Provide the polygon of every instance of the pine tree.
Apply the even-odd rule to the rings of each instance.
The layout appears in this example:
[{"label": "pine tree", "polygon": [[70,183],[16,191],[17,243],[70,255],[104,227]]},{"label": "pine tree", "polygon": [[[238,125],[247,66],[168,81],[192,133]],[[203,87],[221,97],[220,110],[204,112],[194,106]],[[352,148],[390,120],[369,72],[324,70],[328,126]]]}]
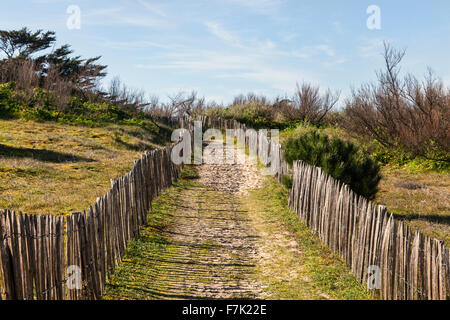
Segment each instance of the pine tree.
[{"label": "pine tree", "polygon": [[292,165],[293,161],[298,160],[302,160],[311,165],[320,167],[328,174],[334,178],[350,186],[353,191],[368,198],[373,198],[378,190],[377,186],[381,178],[379,165],[370,157],[363,154],[355,144],[341,139],[337,137],[330,139],[327,135],[321,134],[316,131],[311,131],[297,138],[290,138],[286,145],[284,155],[286,161]]}]

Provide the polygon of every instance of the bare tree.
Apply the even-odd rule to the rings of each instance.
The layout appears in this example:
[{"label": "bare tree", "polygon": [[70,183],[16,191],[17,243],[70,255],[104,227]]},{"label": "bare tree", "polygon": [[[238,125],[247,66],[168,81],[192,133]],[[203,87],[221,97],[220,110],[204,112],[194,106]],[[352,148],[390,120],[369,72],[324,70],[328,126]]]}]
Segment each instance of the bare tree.
[{"label": "bare tree", "polygon": [[117,106],[123,109],[128,111],[135,112],[145,111],[150,104],[145,97],[145,92],[142,90],[138,90],[129,88],[121,81],[119,77],[114,77],[111,81],[108,91],[107,96],[108,100]]},{"label": "bare tree", "polygon": [[292,99],[284,99],[275,103],[275,105],[284,115],[287,120],[306,120],[313,123],[318,123],[323,121],[329,111],[333,109],[339,100],[340,92],[333,92],[329,89],[323,94],[320,93],[320,87],[311,85],[310,83],[304,83],[300,86],[297,84],[295,93]]},{"label": "bare tree", "polygon": [[263,106],[271,106],[272,104],[269,99],[265,96],[263,95],[258,95],[252,92],[251,92],[246,95],[241,94],[235,97],[233,101],[232,106],[241,105],[251,104],[255,104]]},{"label": "bare tree", "polygon": [[400,78],[400,64],[405,55],[405,50],[396,50],[385,42],[384,49],[385,68],[377,72],[377,83],[367,84],[352,92],[352,97],[347,101],[345,110],[346,118],[345,125],[354,132],[375,138],[383,145],[390,148],[400,146],[413,155],[425,156],[437,160],[449,161],[450,130],[449,126],[450,108],[450,90],[445,88],[441,80],[436,77],[430,68],[423,81],[419,81],[416,77],[410,74]]}]

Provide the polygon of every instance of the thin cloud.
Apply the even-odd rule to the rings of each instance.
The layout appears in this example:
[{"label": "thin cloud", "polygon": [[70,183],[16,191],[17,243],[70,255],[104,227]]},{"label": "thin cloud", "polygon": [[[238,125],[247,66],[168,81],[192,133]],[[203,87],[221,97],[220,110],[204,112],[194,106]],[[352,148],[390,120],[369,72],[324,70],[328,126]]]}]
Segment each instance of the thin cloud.
[{"label": "thin cloud", "polygon": [[331,23],[337,33],[341,35],[344,34],[344,29],[341,22],[339,21],[335,21]]},{"label": "thin cloud", "polygon": [[328,45],[323,44],[321,45],[317,45],[313,47],[313,49],[319,52],[322,52],[329,56],[334,56],[335,54],[334,50]]},{"label": "thin cloud", "polygon": [[246,7],[256,13],[264,15],[273,15],[278,9],[285,1],[283,0],[228,0],[226,1],[232,4]]},{"label": "thin cloud", "polygon": [[90,25],[110,25],[127,26],[145,27],[156,28],[166,26],[169,24],[164,20],[159,18],[151,17],[144,15],[132,15],[127,13],[125,8],[119,7],[115,8],[107,8],[91,10],[83,15],[83,23]]},{"label": "thin cloud", "polygon": [[140,4],[146,8],[146,9],[159,16],[166,18],[167,16],[167,14],[162,10],[154,5],[151,4],[146,1],[142,0],[137,0],[139,4]]},{"label": "thin cloud", "polygon": [[374,38],[372,39],[364,39],[358,49],[359,56],[363,58],[369,58],[378,56],[382,53],[383,43],[383,39],[378,38]]},{"label": "thin cloud", "polygon": [[144,40],[138,40],[136,41],[126,41],[122,42],[114,41],[106,41],[102,44],[107,47],[117,49],[126,49],[147,48],[171,49],[183,48],[185,46],[174,44],[167,44],[156,42]]},{"label": "thin cloud", "polygon": [[[268,56],[258,53],[247,53],[245,50],[239,54],[226,54],[222,52],[209,50],[204,51],[178,52],[164,55],[164,62],[160,63],[156,62],[151,64],[139,64],[134,67],[145,69],[166,70],[191,73],[202,73],[207,72],[212,76],[219,79],[243,79],[261,83],[273,89],[286,91],[287,92],[293,90],[296,82],[308,78],[303,70],[297,68],[287,67],[283,67],[278,64],[279,55]],[[309,78],[313,79],[310,75]]]},{"label": "thin cloud", "polygon": [[208,31],[220,39],[229,44],[240,47],[242,45],[241,44],[238,38],[231,33],[230,31],[226,30],[223,26],[218,23],[207,21],[209,22],[205,22],[205,26],[207,27]]},{"label": "thin cloud", "polygon": [[299,36],[295,33],[284,33],[279,36],[281,36],[281,40],[285,42],[288,42],[294,39]]},{"label": "thin cloud", "polygon": [[335,56],[335,52],[333,48],[326,44],[318,44],[320,45],[306,46],[300,49],[292,51],[286,54],[289,54],[295,57],[303,59],[307,59],[312,58],[319,55],[323,55],[323,54],[330,57],[334,57]]}]

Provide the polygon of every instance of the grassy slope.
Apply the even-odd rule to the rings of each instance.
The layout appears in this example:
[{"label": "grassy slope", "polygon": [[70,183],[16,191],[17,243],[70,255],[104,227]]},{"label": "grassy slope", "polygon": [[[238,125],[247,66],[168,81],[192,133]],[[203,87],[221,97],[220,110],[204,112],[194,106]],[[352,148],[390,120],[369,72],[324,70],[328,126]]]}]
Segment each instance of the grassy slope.
[{"label": "grassy slope", "polygon": [[[379,186],[380,190],[377,195],[376,202],[386,205],[388,208],[397,218],[405,220],[414,230],[419,230],[425,234],[443,240],[448,248],[450,245],[450,173],[426,172],[416,172],[412,171],[407,168],[399,168],[384,166],[381,172],[383,176]],[[408,183],[413,183],[423,187],[416,189],[410,189],[404,185]]]},{"label": "grassy slope", "polygon": [[[415,230],[419,230],[429,236],[444,240],[447,246],[450,246],[450,172],[441,172],[418,170],[407,166],[403,167],[393,166],[383,166],[381,171],[382,179],[379,185],[379,191],[375,200],[377,203],[385,205],[397,218],[403,219]],[[337,135],[344,139],[350,140],[358,144],[358,142],[343,131],[331,128],[327,128],[322,132],[332,135]],[[296,135],[309,129],[301,127],[296,129],[280,133],[280,142],[283,143],[289,136]],[[421,184],[423,188],[412,190],[401,185],[404,183],[414,183]]]},{"label": "grassy slope", "polygon": [[120,176],[128,172],[144,150],[159,148],[165,137],[135,126],[111,125],[95,128],[59,124],[52,122],[47,123],[18,120],[0,120],[0,208],[20,210],[26,213],[53,214],[64,214],[85,209],[94,202],[96,198],[106,193],[110,186],[110,179]]}]

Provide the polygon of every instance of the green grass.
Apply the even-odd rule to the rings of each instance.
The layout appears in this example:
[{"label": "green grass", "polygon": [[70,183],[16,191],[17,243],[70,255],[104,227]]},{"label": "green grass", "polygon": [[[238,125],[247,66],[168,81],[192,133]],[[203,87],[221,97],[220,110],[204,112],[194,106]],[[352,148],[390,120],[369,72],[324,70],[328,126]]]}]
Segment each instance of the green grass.
[{"label": "green grass", "polygon": [[117,267],[112,278],[107,282],[106,293],[103,298],[106,300],[134,300],[147,299],[169,290],[164,281],[155,282],[156,275],[161,267],[158,261],[177,254],[177,247],[172,245],[171,241],[163,231],[171,224],[172,218],[171,212],[175,211],[179,195],[183,189],[193,184],[184,180],[180,181],[162,193],[152,204],[152,211],[148,216],[147,224],[142,228],[141,235],[138,239],[130,241],[124,258],[121,265]]},{"label": "green grass", "polygon": [[63,108],[58,108],[62,103],[55,101],[53,93],[47,91],[40,88],[34,88],[31,93],[25,93],[23,89],[18,89],[14,83],[4,83],[0,85],[0,119],[20,119],[38,121],[51,121],[63,124],[69,124],[82,125],[92,127],[103,126],[111,124],[145,127],[152,131],[156,130],[158,126],[150,117],[143,112],[138,110],[131,110],[125,106],[115,105],[105,100],[104,101],[92,102],[85,98],[69,97],[67,102]]},{"label": "green grass", "polygon": [[[418,230],[431,237],[443,240],[446,246],[450,248],[450,173],[430,171],[424,172],[416,171],[412,171],[407,168],[400,168],[396,166],[384,166],[381,171],[383,178],[379,184],[380,189],[375,200],[376,202],[387,206],[388,210],[394,214],[395,218],[403,221],[415,230]],[[408,188],[408,184],[417,185],[417,188]]]},{"label": "green grass", "polygon": [[[153,202],[151,211],[148,216],[147,224],[142,228],[141,236],[137,240],[132,240],[121,265],[117,268],[113,276],[108,282],[104,299],[111,300],[129,299],[133,300],[160,299],[204,299],[213,293],[217,281],[223,281],[230,284],[228,290],[232,291],[234,286],[241,281],[248,281],[246,277],[250,275],[244,267],[240,266],[242,257],[232,257],[226,262],[229,266],[222,265],[218,256],[222,253],[222,245],[215,238],[211,238],[199,236],[192,238],[185,242],[177,238],[176,233],[184,234],[189,232],[183,229],[185,223],[196,223],[197,212],[186,208],[195,205],[190,202],[195,199],[204,203],[205,208],[216,208],[222,204],[223,195],[200,184],[196,180],[196,169],[192,166],[186,166],[182,172],[179,181],[167,190]],[[200,223],[207,223],[209,228],[215,228],[215,219],[204,220]],[[226,216],[234,214],[225,211],[221,214]],[[233,298],[235,293],[229,292]],[[228,271],[224,273],[225,267]],[[236,267],[231,266],[236,263]]]}]

